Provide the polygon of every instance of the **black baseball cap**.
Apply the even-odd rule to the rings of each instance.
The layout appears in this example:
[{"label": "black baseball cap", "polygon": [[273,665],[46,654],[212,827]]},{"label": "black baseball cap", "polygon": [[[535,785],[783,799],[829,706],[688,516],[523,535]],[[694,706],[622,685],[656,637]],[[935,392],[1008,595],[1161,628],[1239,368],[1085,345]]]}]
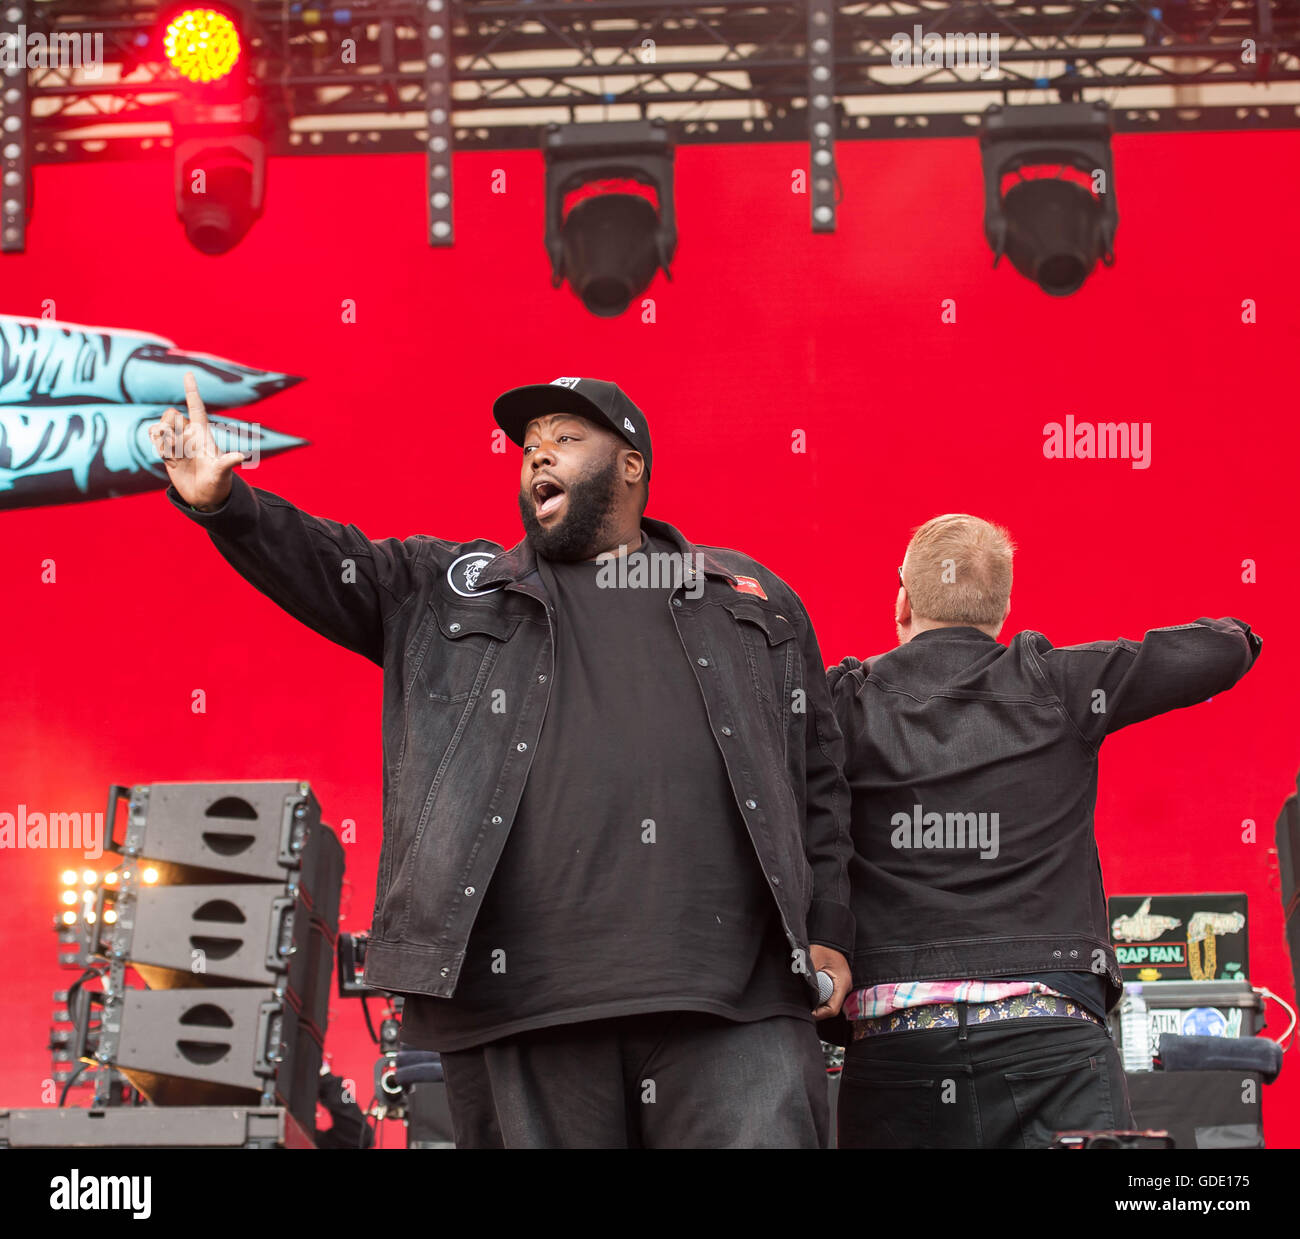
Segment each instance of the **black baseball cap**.
[{"label": "black baseball cap", "polygon": [[646,417],[618,386],[611,382],[590,378],[560,377],[548,383],[525,385],[508,390],[495,400],[492,412],[497,423],[517,445],[523,446],[527,424],[534,419],[550,414],[567,413],[582,416],[611,429],[642,454],[649,478],[653,456]]}]

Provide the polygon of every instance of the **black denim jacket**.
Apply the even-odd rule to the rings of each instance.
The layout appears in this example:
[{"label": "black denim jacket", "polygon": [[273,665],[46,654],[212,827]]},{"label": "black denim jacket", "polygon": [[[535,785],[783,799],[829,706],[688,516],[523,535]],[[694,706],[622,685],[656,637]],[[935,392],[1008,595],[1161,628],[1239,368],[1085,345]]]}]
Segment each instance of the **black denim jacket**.
[{"label": "black denim jacket", "polygon": [[[924,630],[906,644],[862,664],[851,658],[827,672],[845,741],[855,852],[851,869],[857,940],[852,965],[855,986],[1086,970],[1108,977],[1108,1006],[1121,996],[1120,970],[1110,943],[1104,887],[1094,833],[1099,748],[1106,736],[1133,723],[1201,701],[1234,685],[1252,665],[1262,644],[1249,626],[1235,619],[1203,620],[1148,632],[1141,642],[1124,639],[1056,649],[1038,632],[1019,632],[1006,647],[974,627]],[[1154,833],[1174,824],[1152,823]]]},{"label": "black denim jacket", "polygon": [[[222,555],[251,584],[308,627],[383,667],[383,836],[366,979],[377,988],[447,997],[454,993],[474,920],[516,814],[553,688],[552,610],[527,541],[507,551],[489,540],[455,543],[421,535],[372,541],[355,527],[315,517],[235,476],[230,497],[215,513],[195,512],[168,486],[170,502],[206,530]],[[744,821],[779,911],[795,970],[806,970],[811,999],[817,990],[806,948],[816,942],[850,954],[854,938],[847,865],[851,849],[841,743],[815,635],[798,595],[760,564],[736,551],[692,545],[671,525],[645,518],[645,531],[671,542],[697,573],[671,592],[672,614],[695,676]]]}]

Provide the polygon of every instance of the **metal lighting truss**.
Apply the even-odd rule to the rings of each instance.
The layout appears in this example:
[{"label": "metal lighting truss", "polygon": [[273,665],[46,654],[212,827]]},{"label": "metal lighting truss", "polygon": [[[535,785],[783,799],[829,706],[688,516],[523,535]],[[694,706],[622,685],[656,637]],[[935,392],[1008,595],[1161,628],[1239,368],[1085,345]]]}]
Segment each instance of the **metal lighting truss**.
[{"label": "metal lighting truss", "polygon": [[[665,4],[623,0],[232,0],[239,12],[245,63],[265,104],[270,154],[363,153],[424,150],[430,159],[430,241],[450,243],[450,151],[542,147],[549,125],[622,120],[662,120],[673,143],[804,141],[810,143],[810,204],[814,229],[834,227],[834,142],[853,139],[975,136],[988,103],[1108,102],[1116,131],[1298,128],[1300,120],[1300,0],[1093,0],[1083,3],[988,2],[787,0]],[[27,69],[26,91],[9,97],[25,115],[27,163],[170,156],[173,106],[194,91],[161,56],[159,29],[165,6],[140,0],[0,0],[0,25],[21,21],[29,35],[102,35],[103,65],[98,75],[55,65]],[[996,35],[997,64],[926,63],[907,40],[919,30],[924,35]]]}]

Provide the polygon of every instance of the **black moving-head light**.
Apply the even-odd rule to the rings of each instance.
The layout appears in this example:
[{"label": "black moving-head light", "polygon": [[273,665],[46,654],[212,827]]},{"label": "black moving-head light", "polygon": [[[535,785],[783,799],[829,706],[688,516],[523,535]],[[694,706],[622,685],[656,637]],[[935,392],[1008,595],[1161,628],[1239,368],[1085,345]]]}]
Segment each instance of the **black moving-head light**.
[{"label": "black moving-head light", "polygon": [[[673,155],[666,127],[659,120],[549,126],[543,139],[546,162],[546,248],[551,261],[553,286],[559,287],[566,279],[591,313],[601,317],[617,317],[647,288],[660,266],[668,277],[677,239],[673,201]],[[565,214],[565,201],[578,190],[599,188],[601,182],[630,182],[653,189],[655,202],[640,193],[608,190],[580,198]]]},{"label": "black moving-head light", "polygon": [[[1100,260],[1106,267],[1114,264],[1113,242],[1118,223],[1110,144],[1111,118],[1107,104],[1097,102],[1017,106],[992,105],[984,114],[980,136],[985,183],[985,234],[994,253],[994,267],[1005,253],[1016,269],[1052,296],[1066,296],[1078,291]],[[1042,170],[1055,167],[1056,175],[1025,176],[1026,169]],[[1004,181],[1017,174],[1020,178],[1003,191]]]}]

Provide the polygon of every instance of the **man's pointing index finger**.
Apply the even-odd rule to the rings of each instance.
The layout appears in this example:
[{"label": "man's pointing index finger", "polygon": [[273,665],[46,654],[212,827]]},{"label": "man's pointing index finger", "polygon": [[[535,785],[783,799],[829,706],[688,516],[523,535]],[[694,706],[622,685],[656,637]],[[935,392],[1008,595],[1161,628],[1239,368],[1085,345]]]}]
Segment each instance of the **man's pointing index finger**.
[{"label": "man's pointing index finger", "polygon": [[188,415],[193,422],[200,425],[207,425],[206,414],[202,400],[199,394],[195,377],[192,372],[186,371],[184,375],[184,385]]}]

